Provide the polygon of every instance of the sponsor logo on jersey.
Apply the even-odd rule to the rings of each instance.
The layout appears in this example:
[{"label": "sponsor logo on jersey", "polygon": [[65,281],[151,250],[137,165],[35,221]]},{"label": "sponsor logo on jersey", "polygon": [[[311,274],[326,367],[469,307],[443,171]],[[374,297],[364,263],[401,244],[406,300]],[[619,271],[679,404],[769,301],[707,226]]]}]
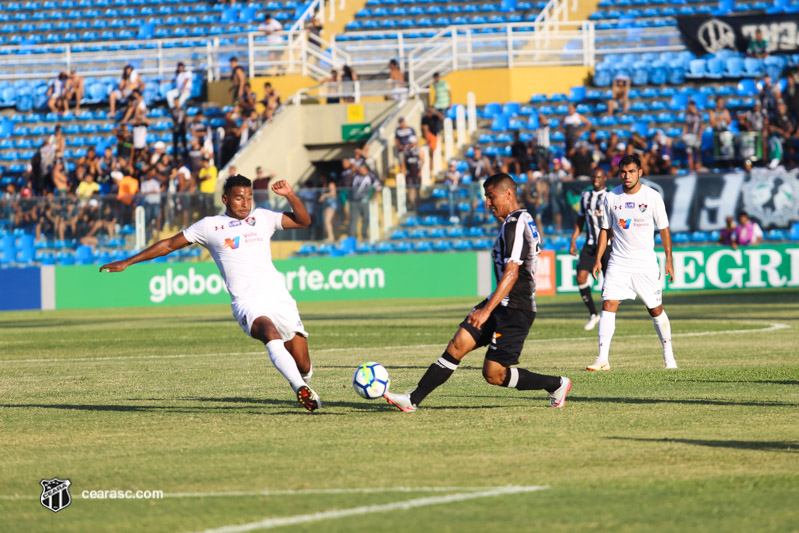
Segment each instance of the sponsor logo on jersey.
[{"label": "sponsor logo on jersey", "polygon": [[625,208],[633,208],[635,207],[635,203],[633,202],[626,202],[625,204]]},{"label": "sponsor logo on jersey", "polygon": [[225,229],[225,225],[224,224],[220,226],[214,226],[214,230],[216,231],[219,230],[223,230]]},{"label": "sponsor logo on jersey", "polygon": [[620,204],[613,206],[614,210],[619,210],[623,209],[623,206]]},{"label": "sponsor logo on jersey", "polygon": [[642,213],[645,212],[648,206],[647,204],[638,204],[638,206],[640,210]]},{"label": "sponsor logo on jersey", "polygon": [[237,249],[240,245],[240,238],[241,237],[237,236],[233,238],[226,238],[223,247],[223,249]]},{"label": "sponsor logo on jersey", "polygon": [[251,226],[255,226],[256,222],[256,220],[255,218],[251,216],[252,217],[247,217],[245,220],[245,222]]},{"label": "sponsor logo on jersey", "polygon": [[632,221],[632,219],[619,219],[618,225],[622,228],[626,230],[627,229],[629,229]]},{"label": "sponsor logo on jersey", "polygon": [[236,227],[241,225],[241,220],[235,220],[228,223],[229,227]]}]

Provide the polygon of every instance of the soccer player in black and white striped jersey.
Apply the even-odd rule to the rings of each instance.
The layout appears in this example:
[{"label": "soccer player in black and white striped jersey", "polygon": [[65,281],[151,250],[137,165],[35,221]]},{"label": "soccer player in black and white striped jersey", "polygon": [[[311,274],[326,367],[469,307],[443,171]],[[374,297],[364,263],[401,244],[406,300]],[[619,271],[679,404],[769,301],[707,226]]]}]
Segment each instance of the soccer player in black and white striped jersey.
[{"label": "soccer player in black and white striped jersey", "polygon": [[[578,216],[572,233],[570,251],[571,255],[577,255],[577,248],[576,241],[582,230],[584,223],[586,228],[586,240],[579,257],[576,277],[581,296],[590,313],[590,317],[584,328],[586,330],[592,330],[600,320],[593,300],[589,275],[597,259],[598,238],[601,230],[602,206],[607,190],[606,186],[607,174],[603,168],[598,167],[593,171],[592,180],[593,188],[583,191],[581,195]],[[611,248],[609,242],[601,259],[603,275],[607,268]]]},{"label": "soccer player in black and white striped jersey", "polygon": [[441,357],[427,369],[414,391],[409,394],[386,392],[384,396],[390,404],[405,412],[413,412],[425,397],[448,380],[468,353],[479,347],[488,346],[483,365],[483,376],[489,384],[521,390],[545,390],[549,393],[550,407],[561,408],[571,387],[570,378],[538,374],[516,367],[526,339],[536,315],[535,292],[535,273],[539,251],[540,237],[533,218],[518,202],[516,184],[509,175],[501,173],[490,176],[484,183],[486,206],[502,224],[492,252],[496,282],[496,288],[492,294],[476,306],[463,321]]}]

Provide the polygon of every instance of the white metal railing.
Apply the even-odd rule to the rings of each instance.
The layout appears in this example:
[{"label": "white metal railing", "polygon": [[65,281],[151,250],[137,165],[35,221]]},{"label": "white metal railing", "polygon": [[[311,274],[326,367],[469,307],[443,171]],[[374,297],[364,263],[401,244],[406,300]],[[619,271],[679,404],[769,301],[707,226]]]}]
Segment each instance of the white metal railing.
[{"label": "white metal railing", "polygon": [[374,96],[380,96],[397,101],[403,101],[407,99],[410,93],[408,84],[386,79],[370,79],[366,80],[332,82],[328,81],[297,91],[291,98],[292,104],[300,104],[304,102],[326,100],[330,102],[348,101],[359,103],[363,97]]}]

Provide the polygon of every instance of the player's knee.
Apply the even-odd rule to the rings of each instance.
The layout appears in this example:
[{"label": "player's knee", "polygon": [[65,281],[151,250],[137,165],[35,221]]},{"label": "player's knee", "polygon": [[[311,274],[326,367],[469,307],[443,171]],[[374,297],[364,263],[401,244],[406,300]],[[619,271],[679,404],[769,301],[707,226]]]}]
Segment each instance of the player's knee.
[{"label": "player's knee", "polygon": [[487,383],[492,385],[501,386],[505,379],[505,375],[504,368],[500,370],[490,369],[483,367],[483,376]]}]

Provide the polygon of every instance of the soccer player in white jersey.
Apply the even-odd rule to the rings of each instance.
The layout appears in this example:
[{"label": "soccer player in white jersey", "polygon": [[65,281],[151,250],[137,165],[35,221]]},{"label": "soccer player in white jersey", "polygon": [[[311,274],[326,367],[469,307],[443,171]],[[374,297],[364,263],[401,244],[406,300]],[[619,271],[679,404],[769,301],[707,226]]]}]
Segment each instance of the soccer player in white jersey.
[{"label": "soccer player in white jersey", "polygon": [[616,313],[621,300],[641,298],[653,320],[655,329],[662,343],[664,362],[667,369],[677,369],[672,347],[670,322],[662,306],[662,285],[660,269],[655,251],[654,232],[659,231],[666,256],[665,272],[669,282],[674,278],[671,240],[667,215],[662,197],[653,189],[639,182],[642,173],[640,158],[634,154],[623,157],[619,165],[619,174],[622,184],[606,194],[603,211],[602,227],[598,242],[597,259],[592,271],[595,280],[602,267],[600,259],[607,245],[609,229],[613,229],[612,249],[602,289],[602,308],[598,331],[599,353],[594,363],[586,368],[591,371],[609,371],[609,349],[615,329]]},{"label": "soccer player in white jersey", "polygon": [[551,407],[562,408],[572,383],[569,378],[539,374],[515,367],[536,314],[535,296],[535,272],[539,251],[540,237],[533,218],[517,201],[517,186],[508,174],[494,174],[484,182],[486,206],[503,223],[492,252],[497,287],[491,295],[475,307],[463,321],[441,357],[427,369],[414,391],[409,394],[384,393],[388,402],[404,412],[414,412],[422,400],[436,388],[444,384],[458,367],[462,359],[475,348],[488,346],[483,365],[483,377],[489,384],[521,390],[547,390]]},{"label": "soccer player in white jersey", "polygon": [[311,219],[303,204],[286,181],[281,180],[272,185],[272,191],[288,200],[292,212],[280,213],[260,208],[253,209],[252,182],[244,176],[235,175],[226,179],[222,200],[226,207],[225,214],[206,217],[172,237],[158,242],[136,255],[124,260],[103,265],[99,271],[119,272],[136,263],[163,256],[194,243],[199,244],[207,248],[219,268],[231,297],[233,314],[245,333],[265,344],[273,364],[289,382],[297,395],[298,401],[310,412],[322,407],[319,397],[307,384],[312,372],[305,331],[295,302],[286,288],[281,276],[272,263],[270,246],[271,238],[276,230],[303,228],[310,225]]}]

